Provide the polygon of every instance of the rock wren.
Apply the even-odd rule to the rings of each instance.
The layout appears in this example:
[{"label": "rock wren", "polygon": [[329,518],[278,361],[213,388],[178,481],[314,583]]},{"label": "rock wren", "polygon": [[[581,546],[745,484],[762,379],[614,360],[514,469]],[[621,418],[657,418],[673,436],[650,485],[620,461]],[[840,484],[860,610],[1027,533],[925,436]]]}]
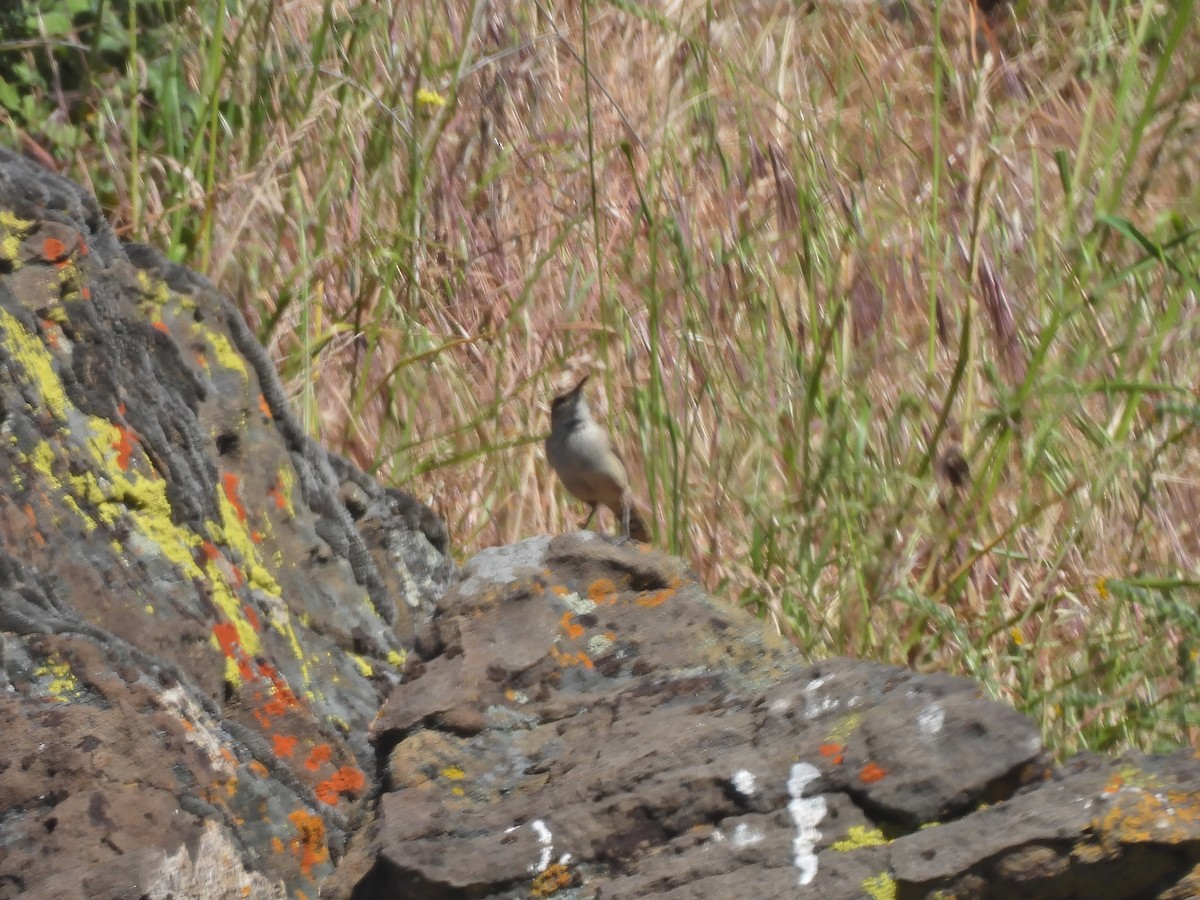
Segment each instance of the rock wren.
[{"label": "rock wren", "polygon": [[545,443],[546,456],[568,492],[591,506],[588,517],[580,527],[587,528],[600,503],[609,508],[621,522],[624,535],[642,542],[649,542],[649,531],[635,504],[626,470],[607,433],[592,417],[583,389],[589,376],[584,376],[573,389],[553,399],[551,407],[551,431]]}]

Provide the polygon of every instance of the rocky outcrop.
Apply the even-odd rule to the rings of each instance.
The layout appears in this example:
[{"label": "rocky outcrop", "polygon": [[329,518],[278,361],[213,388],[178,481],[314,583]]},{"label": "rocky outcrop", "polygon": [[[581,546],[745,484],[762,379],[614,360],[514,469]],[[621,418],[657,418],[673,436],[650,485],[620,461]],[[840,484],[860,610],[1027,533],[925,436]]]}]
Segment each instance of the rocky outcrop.
[{"label": "rocky outcrop", "polygon": [[7,154],[0,156],[0,479],[0,686],[0,896],[261,896],[315,894],[363,816],[375,779],[375,757],[366,730],[397,679],[408,646],[451,576],[444,528],[425,508],[400,492],[387,492],[308,440],[289,413],[277,377],[239,315],[204,280],[144,247],[118,244],[92,200],[75,186]]},{"label": "rocky outcrop", "polygon": [[1049,764],[1032,723],[962,680],[839,659],[815,663],[765,633],[757,620],[707,597],[678,561],[636,544],[617,545],[587,534],[537,538],[480,554],[459,574],[447,559],[445,527],[411,496],[381,486],[305,438],[260,347],[211,284],[143,247],[117,243],[92,201],[73,185],[0,151],[0,665],[0,897],[639,897],[1188,897],[1200,895],[1200,764],[1193,753]]},{"label": "rocky outcrop", "polygon": [[466,567],[463,580],[442,598],[407,663],[404,678],[372,725],[372,741],[388,755],[376,829],[363,858],[375,861],[353,897],[512,897],[573,886],[595,898],[872,897],[1186,897],[1200,889],[1200,765],[1190,752],[1163,758],[1079,759],[1059,771],[1049,765],[1032,722],[983,696],[971,681],[845,660],[808,663],[764,634],[758,622],[705,596],[678,562],[634,544],[617,548],[589,535],[572,535],[483,552]]}]

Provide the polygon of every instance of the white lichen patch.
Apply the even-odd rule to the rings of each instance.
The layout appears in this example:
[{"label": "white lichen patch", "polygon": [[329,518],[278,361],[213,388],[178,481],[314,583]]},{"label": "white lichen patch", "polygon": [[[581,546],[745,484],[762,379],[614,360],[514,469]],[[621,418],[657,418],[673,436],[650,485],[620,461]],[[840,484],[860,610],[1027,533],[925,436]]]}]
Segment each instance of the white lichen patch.
[{"label": "white lichen patch", "polygon": [[822,833],[816,828],[827,812],[827,805],[824,796],[807,798],[803,797],[804,788],[821,774],[811,763],[801,762],[792,766],[791,773],[787,783],[787,789],[789,797],[788,811],[796,831],[793,841],[793,862],[798,871],[798,885],[805,886],[811,883],[817,873],[818,861],[815,850]]},{"label": "white lichen patch", "polygon": [[752,828],[747,823],[739,823],[735,828],[734,832],[731,838],[731,844],[736,848],[742,848],[752,846],[761,842],[765,839],[764,833],[760,830]]},{"label": "white lichen patch", "polygon": [[753,773],[745,769],[741,769],[733,773],[731,781],[735,789],[744,796],[750,796],[754,794],[756,789],[756,779]]},{"label": "white lichen patch", "polygon": [[945,711],[938,703],[931,703],[918,714],[917,723],[919,729],[923,735],[931,737],[939,733],[944,725]]}]

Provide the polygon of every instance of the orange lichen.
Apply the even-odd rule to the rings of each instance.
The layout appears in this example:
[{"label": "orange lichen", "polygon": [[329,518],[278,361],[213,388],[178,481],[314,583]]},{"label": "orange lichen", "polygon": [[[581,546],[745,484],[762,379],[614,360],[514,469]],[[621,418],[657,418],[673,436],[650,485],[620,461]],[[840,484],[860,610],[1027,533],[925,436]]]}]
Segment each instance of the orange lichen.
[{"label": "orange lichen", "polygon": [[258,399],[260,411],[268,418],[272,417],[271,411],[264,395],[260,393]]},{"label": "orange lichen", "polygon": [[81,295],[82,299],[91,301],[91,294],[90,287],[85,285],[81,287]]},{"label": "orange lichen", "polygon": [[230,472],[223,473],[222,480],[225,494],[228,500],[233,507],[239,521],[244,523],[248,520],[245,508],[238,498],[239,479],[237,475]]},{"label": "orange lichen", "polygon": [[297,810],[289,815],[289,819],[297,829],[298,837],[291,842],[293,851],[300,859],[300,868],[305,875],[311,876],[313,866],[328,861],[328,851],[324,843],[324,822],[320,817],[302,810]]},{"label": "orange lichen", "polygon": [[243,604],[242,609],[248,622],[253,630],[257,632],[261,632],[261,622],[255,610],[248,605]]},{"label": "orange lichen", "polygon": [[113,448],[117,455],[117,465],[123,471],[128,470],[135,445],[136,437],[131,428],[118,424],[114,424],[116,435],[112,443]]},{"label": "orange lichen", "polygon": [[574,615],[569,612],[564,612],[560,621],[560,626],[566,635],[572,639],[578,639],[584,635],[584,627],[573,621]]},{"label": "orange lichen", "polygon": [[311,750],[305,762],[305,766],[311,771],[317,771],[321,765],[330,761],[332,757],[332,751],[328,744],[319,744]]},{"label": "orange lichen", "polygon": [[557,647],[551,647],[551,654],[555,661],[564,668],[579,665],[591,670],[594,666],[593,662],[587,654],[581,651],[574,653],[565,653],[557,649]]},{"label": "orange lichen", "polygon": [[833,743],[828,743],[820,746],[819,751],[825,758],[830,758],[833,763],[839,765],[843,762],[844,758],[843,754],[845,749],[845,745]]},{"label": "orange lichen", "polygon": [[161,320],[156,320],[151,323],[151,327],[165,334],[170,334],[169,327]]},{"label": "orange lichen", "polygon": [[603,603],[607,601],[611,601],[617,590],[615,585],[611,579],[605,578],[598,578],[588,587],[588,598],[596,603]]},{"label": "orange lichen", "polygon": [[363,790],[366,784],[365,775],[358,769],[351,766],[343,766],[334,775],[318,784],[315,790],[318,799],[329,805],[335,805],[342,795],[353,797]]},{"label": "orange lichen", "polygon": [[886,777],[887,773],[883,768],[872,762],[863,767],[859,775],[860,780],[865,783],[869,784],[877,782]]},{"label": "orange lichen", "polygon": [[220,553],[217,547],[211,542],[205,541],[200,545],[205,558],[210,562],[214,561],[219,557]]},{"label": "orange lichen", "polygon": [[654,607],[660,605],[670,599],[676,594],[679,587],[684,583],[683,579],[677,577],[673,577],[666,588],[658,591],[644,593],[638,597],[637,601],[638,605],[645,607]]},{"label": "orange lichen", "polygon": [[1102,817],[1093,822],[1093,828],[1101,837],[1105,845],[1153,842],[1179,844],[1192,840],[1200,823],[1200,802],[1194,792],[1176,790],[1160,791],[1135,789],[1125,792]]},{"label": "orange lichen", "polygon": [[673,589],[665,589],[657,591],[641,594],[636,601],[639,606],[649,608],[658,606],[667,601],[674,593]]},{"label": "orange lichen", "polygon": [[44,241],[42,247],[42,256],[48,262],[56,263],[64,259],[67,255],[67,248],[63,242],[53,237],[47,237]]},{"label": "orange lichen", "polygon": [[531,891],[533,897],[544,897],[549,896],[564,888],[569,887],[573,882],[573,876],[567,866],[562,863],[553,863],[540,872],[534,879]]},{"label": "orange lichen", "polygon": [[218,622],[213,627],[213,633],[225,657],[235,661],[243,681],[248,681],[252,679],[253,673],[246,658],[237,635],[236,626],[229,622]]},{"label": "orange lichen", "polygon": [[267,768],[262,763],[257,760],[252,760],[248,767],[252,773],[260,777],[266,777],[268,773]]},{"label": "orange lichen", "polygon": [[291,757],[298,743],[298,737],[276,734],[272,736],[273,746],[273,751],[277,757],[284,758]]},{"label": "orange lichen", "polygon": [[270,681],[272,689],[272,699],[265,705],[265,710],[272,715],[283,715],[289,710],[300,706],[299,700],[280,673],[275,668],[265,661],[258,661],[257,666],[258,674]]},{"label": "orange lichen", "polygon": [[231,622],[219,622],[213,626],[213,632],[225,656],[231,658],[236,657],[239,645],[236,628]]}]

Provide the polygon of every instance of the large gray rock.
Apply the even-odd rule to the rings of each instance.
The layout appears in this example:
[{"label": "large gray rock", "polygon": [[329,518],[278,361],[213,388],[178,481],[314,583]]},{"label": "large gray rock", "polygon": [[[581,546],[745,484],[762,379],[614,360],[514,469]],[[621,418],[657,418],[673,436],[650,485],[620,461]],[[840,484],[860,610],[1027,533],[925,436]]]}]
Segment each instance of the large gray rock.
[{"label": "large gray rock", "polygon": [[1158,759],[1084,760],[1055,773],[1031,722],[963,680],[840,659],[813,664],[765,636],[758,622],[707,597],[676,561],[636,545],[614,546],[588,535],[570,535],[484,552],[467,565],[462,583],[444,596],[370,734],[388,762],[376,833],[362,857],[376,861],[353,897],[513,897],[570,885],[578,896],[702,898],[757,897],[1122,897],[1183,896],[1200,855],[1200,765],[1188,754]]},{"label": "large gray rock", "polygon": [[117,242],[91,199],[73,185],[0,150],[0,789],[0,898],[451,897],[1011,897],[1188,897],[1200,895],[1200,767],[1193,755],[1078,760],[1053,769],[1030,722],[963,680],[844,660],[814,663],[764,632],[758,620],[707,597],[676,559],[583,534],[533,540],[480,554],[459,574],[447,559],[445,526],[410,496],[381,486],[307,439],[289,414],[275,374],[240,318],[206,281],[145,248]]},{"label": "large gray rock", "polygon": [[92,199],[72,184],[0,151],[0,652],[0,897],[201,896],[315,894],[362,815],[375,781],[375,761],[365,731],[397,677],[407,646],[451,575],[442,524],[413,499],[381,488],[307,439],[287,410],[278,379],[242,320],[206,281],[144,247],[117,243]]}]

